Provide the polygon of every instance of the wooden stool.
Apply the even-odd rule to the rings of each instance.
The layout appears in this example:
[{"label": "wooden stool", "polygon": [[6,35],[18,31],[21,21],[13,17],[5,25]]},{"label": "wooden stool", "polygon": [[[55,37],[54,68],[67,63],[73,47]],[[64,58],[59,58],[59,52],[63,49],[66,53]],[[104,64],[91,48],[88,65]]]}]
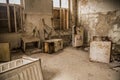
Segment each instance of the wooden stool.
[{"label": "wooden stool", "polygon": [[25,53],[26,48],[26,44],[29,43],[38,42],[38,48],[40,48],[40,39],[35,37],[22,37],[22,48]]}]

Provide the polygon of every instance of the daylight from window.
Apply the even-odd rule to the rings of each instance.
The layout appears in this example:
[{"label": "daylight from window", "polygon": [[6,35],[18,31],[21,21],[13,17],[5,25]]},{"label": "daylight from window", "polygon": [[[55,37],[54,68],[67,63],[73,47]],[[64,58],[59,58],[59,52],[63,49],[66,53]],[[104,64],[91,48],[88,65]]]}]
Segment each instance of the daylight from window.
[{"label": "daylight from window", "polygon": [[53,7],[60,7],[60,0],[53,0]]},{"label": "daylight from window", "polygon": [[[12,4],[20,4],[20,0],[9,0],[9,3]],[[0,3],[7,3],[6,0],[0,0]]]},{"label": "daylight from window", "polygon": [[20,4],[20,0],[9,0],[9,3],[14,4]]},{"label": "daylight from window", "polygon": [[0,0],[0,3],[6,3],[6,0]]},{"label": "daylight from window", "polygon": [[64,8],[68,8],[68,0],[61,0],[61,7]]},{"label": "daylight from window", "polygon": [[60,5],[60,1],[61,1],[61,8],[68,8],[68,0],[57,0],[53,0],[53,7],[58,7],[59,9]]}]

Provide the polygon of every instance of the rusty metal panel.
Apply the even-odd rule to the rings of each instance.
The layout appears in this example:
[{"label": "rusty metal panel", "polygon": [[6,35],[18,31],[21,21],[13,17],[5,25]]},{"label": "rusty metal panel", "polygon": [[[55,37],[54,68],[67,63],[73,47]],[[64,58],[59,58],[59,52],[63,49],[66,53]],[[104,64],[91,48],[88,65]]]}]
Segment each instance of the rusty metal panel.
[{"label": "rusty metal panel", "polygon": [[6,63],[0,64],[0,80],[43,80],[42,70],[41,67],[41,63],[40,59],[35,59],[27,57],[23,57],[23,58],[11,61]]},{"label": "rusty metal panel", "polygon": [[101,62],[105,63],[109,63],[110,62],[110,58],[111,46],[111,42],[109,41],[92,41],[90,44],[90,60],[93,61]]},{"label": "rusty metal panel", "polygon": [[10,56],[9,43],[0,43],[0,61],[10,61]]}]

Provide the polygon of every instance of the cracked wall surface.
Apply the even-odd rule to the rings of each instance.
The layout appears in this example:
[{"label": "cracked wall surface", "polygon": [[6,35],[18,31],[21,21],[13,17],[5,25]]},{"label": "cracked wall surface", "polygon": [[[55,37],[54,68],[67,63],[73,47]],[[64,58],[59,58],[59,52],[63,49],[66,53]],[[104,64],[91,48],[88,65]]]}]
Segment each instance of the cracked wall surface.
[{"label": "cracked wall surface", "polygon": [[[93,36],[106,36],[110,37],[111,40],[115,43],[119,43],[120,41],[120,36],[119,38],[120,32],[119,28],[120,26],[120,9],[119,5],[120,1],[118,0],[116,0],[116,2],[114,1],[113,3],[113,0],[93,0],[89,1],[87,0],[83,1],[79,0],[78,5],[79,3],[78,10],[78,23],[82,25],[87,31],[88,36],[88,40],[85,41],[90,42],[92,40]],[[117,28],[117,31],[114,32],[113,29],[116,28]]]},{"label": "cracked wall surface", "polygon": [[[40,38],[41,41],[44,41],[47,36],[44,32],[45,25],[44,27],[42,20],[44,17],[45,22],[49,27],[53,28],[55,26],[53,25],[52,24],[52,16],[53,18],[52,11],[52,0],[34,0],[36,1],[29,0],[31,1],[27,0],[24,2],[26,2],[25,11],[25,22],[24,29],[26,33],[26,35],[32,36],[33,35],[33,31],[35,28],[37,32],[38,32],[40,33],[36,33],[36,36]],[[66,41],[72,40],[71,39],[71,36],[70,38],[66,37],[69,35],[70,37],[71,33],[69,31],[65,32],[67,31],[60,31],[58,32],[53,30],[50,36],[52,38],[62,38],[67,42],[64,42],[69,44],[70,43]],[[64,39],[64,37],[65,35],[66,36],[65,38],[67,39]]]}]

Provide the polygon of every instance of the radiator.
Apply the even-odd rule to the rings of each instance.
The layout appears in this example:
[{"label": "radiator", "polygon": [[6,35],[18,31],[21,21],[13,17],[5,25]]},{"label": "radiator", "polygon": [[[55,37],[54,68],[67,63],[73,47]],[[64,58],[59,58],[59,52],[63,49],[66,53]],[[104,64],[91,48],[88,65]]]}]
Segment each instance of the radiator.
[{"label": "radiator", "polygon": [[40,59],[35,59],[27,57],[23,57],[23,58],[15,60],[1,64],[0,65],[0,80],[43,80],[43,77],[41,68],[41,64]]}]

